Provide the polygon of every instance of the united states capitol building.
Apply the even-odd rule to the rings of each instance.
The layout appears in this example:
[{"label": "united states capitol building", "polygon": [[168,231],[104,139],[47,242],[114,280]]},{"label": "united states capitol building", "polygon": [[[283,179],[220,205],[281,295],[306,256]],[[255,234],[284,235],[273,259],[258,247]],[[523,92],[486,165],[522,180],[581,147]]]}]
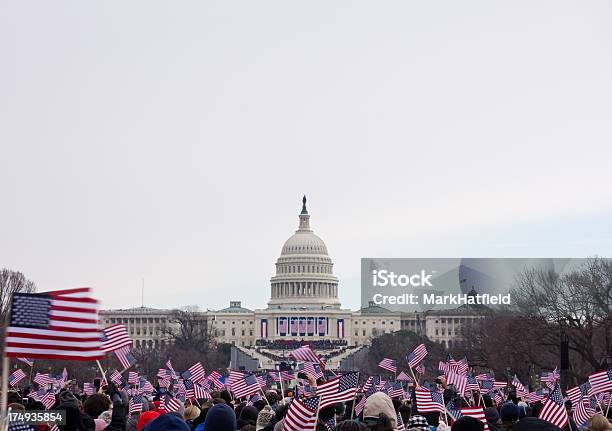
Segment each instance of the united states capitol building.
[{"label": "united states capitol building", "polygon": [[[406,313],[394,312],[373,304],[355,311],[342,308],[338,296],[339,281],[333,271],[333,263],[325,243],[311,228],[310,219],[304,196],[297,231],[287,239],[276,262],[276,272],[270,279],[270,298],[265,309],[252,310],[244,307],[240,301],[229,301],[229,307],[216,311],[210,310],[197,312],[198,316],[215,335],[218,342],[233,344],[239,349],[254,356],[266,351],[273,352],[285,344],[297,341],[306,341],[315,346],[329,345],[351,351],[370,344],[372,339],[383,334],[403,330],[409,330],[423,335],[450,348],[462,342],[461,327],[465,322],[482,316],[475,308],[463,306],[456,309]],[[104,310],[100,311],[100,323],[104,326],[121,323],[126,325],[136,347],[159,348],[169,343],[168,329],[177,325],[175,317],[176,310],[139,307],[128,309]]]}]

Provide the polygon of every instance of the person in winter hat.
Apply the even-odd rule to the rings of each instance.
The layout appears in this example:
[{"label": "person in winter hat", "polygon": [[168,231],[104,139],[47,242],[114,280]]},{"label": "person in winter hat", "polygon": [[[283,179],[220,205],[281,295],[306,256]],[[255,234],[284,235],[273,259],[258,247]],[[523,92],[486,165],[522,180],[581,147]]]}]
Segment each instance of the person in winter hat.
[{"label": "person in winter hat", "polygon": [[136,426],[136,431],[142,431],[143,428],[150,422],[157,418],[157,417],[161,415],[156,411],[153,410],[151,411],[144,412],[139,415],[138,420]]},{"label": "person in winter hat", "polygon": [[272,421],[276,415],[272,408],[269,406],[265,406],[259,413],[257,418],[256,425],[256,431],[262,430],[268,426]]},{"label": "person in winter hat", "polygon": [[216,404],[207,413],[203,429],[206,431],[236,431],[237,427],[237,422],[233,409],[226,404]]},{"label": "person in winter hat", "polygon": [[487,407],[484,412],[487,423],[490,431],[498,431],[501,424],[501,422],[498,410],[494,407]]},{"label": "person in winter hat", "polygon": [[429,426],[427,421],[425,417],[417,414],[418,415],[412,415],[409,419],[405,425],[405,429],[413,431],[429,431]]},{"label": "person in winter hat", "polygon": [[561,431],[561,429],[555,426],[551,423],[534,417],[526,417],[517,422],[513,430],[516,431]]},{"label": "person in winter hat", "polygon": [[375,418],[384,421],[384,418],[388,419],[391,429],[395,430],[397,429],[396,416],[392,400],[385,392],[376,392],[367,398],[363,412],[364,422],[367,422],[366,418],[374,419]]},{"label": "person in winter hat", "polygon": [[191,431],[190,427],[186,423],[186,422],[177,415],[171,414],[163,414],[147,424],[143,429],[143,431]]},{"label": "person in winter hat", "polygon": [[454,423],[452,427],[452,431],[484,431],[484,423],[477,419],[472,417],[464,416],[459,419]]}]

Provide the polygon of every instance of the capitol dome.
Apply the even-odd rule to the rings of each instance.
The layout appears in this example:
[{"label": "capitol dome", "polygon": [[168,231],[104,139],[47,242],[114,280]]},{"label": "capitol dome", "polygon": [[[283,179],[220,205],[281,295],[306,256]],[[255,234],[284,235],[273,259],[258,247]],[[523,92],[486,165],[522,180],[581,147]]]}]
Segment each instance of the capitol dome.
[{"label": "capitol dome", "polygon": [[306,198],[304,195],[302,210],[299,216],[299,228],[284,244],[281,250],[281,254],[276,263],[276,275],[271,278],[271,298],[268,304],[269,308],[313,309],[336,308],[340,306],[337,289],[338,279],[333,274],[333,264],[324,241],[314,233],[310,227],[310,216],[306,207]]}]

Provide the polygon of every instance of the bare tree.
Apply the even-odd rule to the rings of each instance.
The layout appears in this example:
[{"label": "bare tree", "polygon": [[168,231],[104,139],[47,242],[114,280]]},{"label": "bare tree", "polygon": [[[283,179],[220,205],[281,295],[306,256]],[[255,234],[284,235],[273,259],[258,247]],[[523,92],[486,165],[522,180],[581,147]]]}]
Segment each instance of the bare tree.
[{"label": "bare tree", "polygon": [[564,330],[570,338],[569,348],[596,371],[603,366],[602,359],[609,358],[612,350],[612,262],[598,258],[588,259],[584,266],[567,274],[561,275],[551,272],[532,270],[525,271],[519,278],[517,287],[512,293],[518,313],[532,324],[539,327],[550,326],[558,332]]},{"label": "bare tree", "polygon": [[15,271],[5,268],[0,271],[0,325],[4,327],[10,305],[11,298],[14,293],[30,293],[35,291],[36,287],[34,283],[26,278],[21,272]]}]

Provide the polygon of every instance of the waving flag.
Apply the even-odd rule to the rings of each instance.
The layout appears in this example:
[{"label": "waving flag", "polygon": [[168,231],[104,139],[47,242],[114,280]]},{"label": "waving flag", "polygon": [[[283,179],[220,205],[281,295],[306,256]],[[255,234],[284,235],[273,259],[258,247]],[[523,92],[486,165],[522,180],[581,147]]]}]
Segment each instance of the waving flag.
[{"label": "waving flag", "polygon": [[83,385],[83,391],[86,395],[90,395],[94,394],[95,388],[93,384],[89,382],[84,382]]},{"label": "waving flag", "polygon": [[425,345],[420,343],[407,357],[407,359],[410,367],[413,368],[415,367],[424,360],[428,353]]},{"label": "waving flag", "polygon": [[196,383],[198,383],[205,379],[205,371],[200,361],[196,363],[187,369],[182,375],[184,379],[189,379]]},{"label": "waving flag", "polygon": [[310,362],[319,364],[323,367],[320,359],[312,350],[307,344],[296,349],[289,354],[299,361]]},{"label": "waving flag", "polygon": [[444,412],[444,403],[442,394],[437,393],[429,390],[423,387],[415,388],[416,395],[417,407],[418,412],[422,413],[433,412]]},{"label": "waving flag", "polygon": [[324,377],[324,375],[319,364],[317,363],[306,362],[298,364],[298,370],[311,375],[316,379],[319,379]]},{"label": "waving flag", "polygon": [[236,398],[240,398],[248,396],[253,394],[259,392],[261,388],[259,383],[256,377],[252,375],[247,375],[242,379],[232,384],[231,388],[233,393]]},{"label": "waving flag", "polygon": [[102,348],[101,333],[98,328],[98,318],[97,301],[90,297],[90,289],[86,288],[74,289],[35,294],[13,293],[9,325],[6,330],[6,345],[5,354],[9,357],[21,357],[72,360],[93,360],[102,358],[105,354]]},{"label": "waving flag", "polygon": [[408,374],[403,371],[402,371],[397,375],[396,380],[401,381],[406,381],[411,382],[414,380]]},{"label": "waving flag", "polygon": [[447,373],[447,383],[454,385],[456,390],[459,395],[463,395],[465,393],[467,385],[467,377],[451,371]]},{"label": "waving flag", "polygon": [[19,382],[23,380],[26,376],[26,374],[20,369],[16,369],[9,377],[9,385],[13,387],[16,387]]},{"label": "waving flag", "polygon": [[131,370],[128,374],[128,383],[131,385],[133,385],[137,383],[139,379],[139,376],[137,372],[132,372]]},{"label": "waving flag", "polygon": [[110,352],[126,346],[132,347],[132,341],[128,334],[127,327],[122,324],[115,324],[117,325],[110,326],[103,329],[103,348],[105,352]]},{"label": "waving flag", "polygon": [[483,422],[485,431],[489,430],[488,424],[484,413],[484,409],[481,407],[465,407],[461,408],[461,412],[462,416],[471,417]]},{"label": "waving flag", "polygon": [[110,380],[117,385],[121,385],[123,381],[123,378],[121,374],[116,370],[112,372],[110,376]]},{"label": "waving flag", "polygon": [[316,396],[304,399],[299,399],[295,398],[291,403],[285,417],[283,431],[309,431],[314,430],[317,422],[317,414],[320,397]]},{"label": "waving flag", "polygon": [[56,402],[55,395],[52,391],[48,391],[41,397],[40,402],[46,407],[44,408],[48,410],[50,409],[54,406]]},{"label": "waving flag", "polygon": [[134,395],[129,401],[129,410],[128,412],[130,416],[134,414],[139,414],[141,411],[143,407],[143,399],[142,395]]},{"label": "waving flag", "polygon": [[560,428],[564,428],[568,422],[568,415],[562,397],[560,388],[557,386],[550,395],[548,399],[544,403],[542,408],[538,416],[541,419],[549,422]]},{"label": "waving flag", "polygon": [[581,428],[586,426],[588,421],[595,413],[595,409],[588,407],[581,399],[575,406],[573,410],[573,418],[577,425]]},{"label": "waving flag", "polygon": [[589,382],[591,386],[591,394],[597,394],[612,391],[612,369],[608,369],[610,370],[600,372],[589,376]]},{"label": "waving flag", "polygon": [[528,392],[516,375],[513,378],[512,385],[515,386],[517,394],[521,397],[525,399],[527,396]]},{"label": "waving flag", "polygon": [[393,373],[396,373],[397,370],[396,361],[392,359],[388,358],[384,358],[384,359],[380,361],[378,365],[379,367],[384,369]]},{"label": "waving flag", "polygon": [[27,358],[23,357],[17,357],[17,360],[21,361],[25,363],[29,366],[32,367],[34,363],[32,359]]},{"label": "waving flag", "polygon": [[125,346],[117,349],[113,351],[113,352],[119,361],[125,369],[129,368],[135,364],[136,360],[130,350],[130,346]]},{"label": "waving flag", "polygon": [[359,377],[359,372],[350,372],[330,380],[321,384],[317,387],[317,395],[321,396],[320,405],[321,409],[334,404],[355,399]]}]

